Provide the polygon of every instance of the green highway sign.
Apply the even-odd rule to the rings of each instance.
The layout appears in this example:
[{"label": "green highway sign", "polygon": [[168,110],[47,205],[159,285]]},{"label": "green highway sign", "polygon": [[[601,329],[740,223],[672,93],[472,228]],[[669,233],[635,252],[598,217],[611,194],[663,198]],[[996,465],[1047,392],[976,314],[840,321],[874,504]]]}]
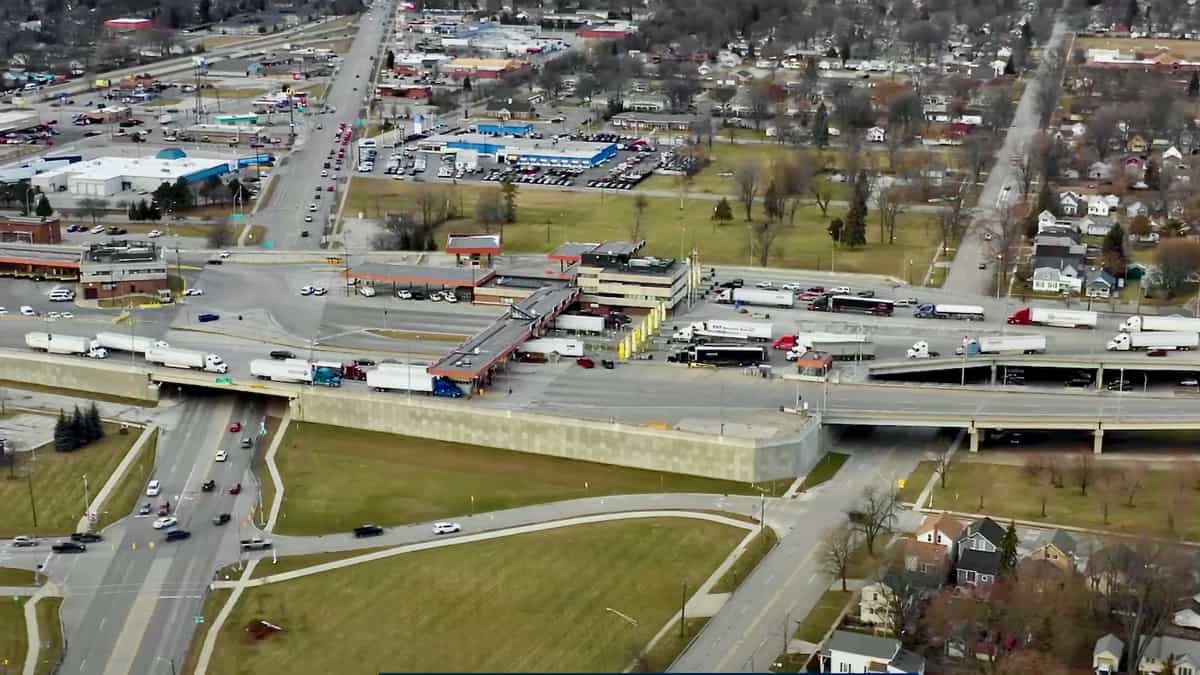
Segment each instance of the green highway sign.
[{"label": "green highway sign", "polygon": [[231,384],[233,380],[229,377],[218,377],[214,380],[216,384]]}]

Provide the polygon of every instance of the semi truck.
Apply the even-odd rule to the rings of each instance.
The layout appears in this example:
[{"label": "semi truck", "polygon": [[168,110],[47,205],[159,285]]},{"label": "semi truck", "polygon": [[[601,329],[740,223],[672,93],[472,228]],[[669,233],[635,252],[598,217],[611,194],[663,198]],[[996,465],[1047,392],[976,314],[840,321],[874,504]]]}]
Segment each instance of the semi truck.
[{"label": "semi truck", "polygon": [[790,308],[794,306],[795,299],[792,292],[749,288],[729,288],[721,290],[717,298],[717,302],[728,304],[739,304]]},{"label": "semi truck", "polygon": [[[869,336],[857,334],[810,333],[784,337],[793,338],[786,359],[790,361],[795,360],[808,351],[827,352],[837,360],[869,360],[875,357],[874,345]],[[781,343],[777,339],[776,344]]]},{"label": "semi truck", "polygon": [[191,350],[168,348],[152,347],[146,351],[145,358],[147,362],[160,364],[166,367],[186,369],[194,369],[223,374],[228,372],[228,366],[219,355]]},{"label": "semi truck", "polygon": [[269,359],[253,359],[250,364],[251,375],[260,379],[279,382],[308,383],[312,382],[312,370],[307,362],[293,359],[280,361]]},{"label": "semi truck", "polygon": [[561,338],[539,338],[529,340],[523,343],[517,348],[517,352],[530,353],[551,354],[556,353],[561,356],[580,357],[584,356],[584,345],[583,341]]},{"label": "semi truck", "polygon": [[91,338],[38,332],[32,332],[25,335],[25,342],[30,348],[52,354],[77,355],[86,356],[90,358],[102,359],[107,357],[107,350]]},{"label": "semi truck", "polygon": [[555,329],[599,334],[602,333],[605,327],[605,318],[601,316],[574,314],[565,314],[558,316],[555,320],[554,325]]},{"label": "semi truck", "polygon": [[107,349],[143,354],[153,347],[166,348],[170,345],[163,341],[148,337],[143,337],[111,332],[99,332],[96,337],[96,342]]},{"label": "semi truck", "polygon": [[999,354],[1035,354],[1044,352],[1046,348],[1046,337],[1041,335],[1021,335],[1019,336],[985,336],[969,339],[964,346],[958,347],[955,351],[956,355]]},{"label": "semi truck", "polygon": [[1187,351],[1200,346],[1200,334],[1193,332],[1172,332],[1138,331],[1136,332],[1120,333],[1113,337],[1106,345],[1106,349],[1110,351],[1153,350],[1172,350]]},{"label": "semi truck", "polygon": [[710,320],[692,323],[674,332],[671,339],[677,342],[687,342],[700,343],[716,341],[728,341],[735,340],[759,342],[770,341],[773,331],[773,324],[737,321]]},{"label": "semi truck", "polygon": [[906,358],[911,359],[923,359],[936,358],[940,356],[939,352],[930,350],[929,345],[927,341],[921,340],[914,343],[906,352]]},{"label": "semi truck", "polygon": [[985,313],[982,306],[942,304],[922,304],[914,312],[914,318],[931,319],[953,319],[979,321],[985,320]]},{"label": "semi truck", "polygon": [[1194,332],[1200,334],[1200,318],[1192,318],[1177,316],[1131,316],[1118,329],[1123,332],[1152,331],[1185,332]]},{"label": "semi truck", "polygon": [[428,374],[426,365],[400,364],[385,364],[367,372],[367,385],[377,391],[411,391],[425,393],[441,397],[459,398],[463,396],[461,389],[453,382],[445,378]]},{"label": "semi truck", "polygon": [[685,350],[670,354],[667,358],[668,362],[695,365],[728,366],[747,366],[758,365],[769,361],[767,346],[739,344],[707,344],[705,345],[694,345]]},{"label": "semi truck", "polygon": [[1074,328],[1078,327],[1093,328],[1097,325],[1098,314],[1092,311],[1038,308],[1030,308],[1026,307],[1017,311],[1006,320],[1009,325],[1041,325]]}]

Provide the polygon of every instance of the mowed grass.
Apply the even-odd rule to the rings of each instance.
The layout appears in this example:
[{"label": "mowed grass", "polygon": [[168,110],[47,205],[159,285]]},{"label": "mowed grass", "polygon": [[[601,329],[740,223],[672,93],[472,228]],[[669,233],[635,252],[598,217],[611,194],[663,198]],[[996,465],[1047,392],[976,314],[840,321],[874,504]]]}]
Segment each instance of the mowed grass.
[{"label": "mowed grass", "polygon": [[23,610],[27,597],[12,597],[0,596],[0,623],[5,629],[0,632],[0,672],[7,673],[19,673],[25,658],[27,649],[26,626]]},{"label": "mowed grass", "polygon": [[0,586],[31,586],[36,585],[34,579],[34,572],[30,570],[4,567],[0,567]]},{"label": "mowed grass", "polygon": [[932,462],[921,462],[907,478],[904,485],[898,492],[898,498],[900,502],[910,503],[914,503],[920,495],[928,481],[933,477],[936,468]]},{"label": "mowed grass", "polygon": [[[620,672],[678,609],[683,584],[696,589],[745,533],[741,529],[709,522],[665,518],[583,525],[413,553],[246,591],[223,629],[209,671],[219,673],[287,672],[291,675],[343,672],[350,663],[357,672],[413,671],[422,672]],[[252,620],[264,616],[286,629],[264,642],[249,639],[243,629]],[[634,626],[606,608],[620,612],[638,621]]]},{"label": "mowed grass", "polygon": [[731,592],[743,582],[777,543],[777,536],[771,528],[767,527],[761,529],[748,544],[745,550],[714,585],[711,592],[716,593],[722,593]]},{"label": "mowed grass", "polygon": [[854,593],[837,590],[829,590],[824,592],[814,607],[799,625],[794,638],[808,642],[819,643],[832,626]]},{"label": "mowed grass", "polygon": [[[0,471],[0,537],[9,537],[21,534],[58,535],[74,532],[78,519],[83,515],[85,506],[82,476],[87,474],[91,498],[107,479],[136,439],[139,429],[133,427],[129,434],[121,435],[117,424],[104,423],[105,437],[74,452],[60,453],[54,451],[52,445],[43,446],[35,451],[18,453],[14,470],[15,480],[8,479],[8,467]],[[29,475],[32,481],[33,504],[36,508],[36,527],[30,498]]]},{"label": "mowed grass", "polygon": [[[503,227],[503,242],[506,252],[548,252],[562,243],[631,239],[636,216],[633,193],[568,192],[526,186],[517,188],[517,222]],[[647,241],[646,255],[677,257],[697,249],[702,263],[758,265],[758,254],[751,255],[751,236],[739,204],[733,202],[734,220],[721,226],[710,218],[716,202],[710,199],[685,199],[681,210],[678,198],[648,197],[638,236]],[[867,245],[858,249],[842,248],[836,252],[836,271],[887,274],[904,278],[909,260],[921,271],[933,255],[939,233],[934,213],[907,213],[900,215],[895,245],[881,245],[877,213],[868,214]],[[429,184],[353,177],[350,182],[350,193],[344,213],[355,216],[361,211],[368,217],[414,209],[415,198],[422,190],[444,190],[452,204],[462,204],[462,216],[440,226],[434,241],[443,242],[447,233],[480,230],[474,217],[477,197],[484,190],[499,190],[497,186]],[[834,264],[833,243],[827,231],[829,219],[845,216],[845,208],[831,207],[825,217],[816,206],[806,205],[797,210],[794,225],[786,225],[773,243],[768,261],[770,266],[829,270]],[[757,204],[751,215],[761,219],[763,209]]]},{"label": "mowed grass", "polygon": [[39,635],[42,644],[38,656],[38,661],[35,673],[39,675],[51,675],[56,672],[63,653],[64,645],[60,615],[63,598],[59,597],[43,597],[37,603],[35,608],[39,629]]},{"label": "mowed grass", "polygon": [[[951,466],[945,489],[938,482],[933,489],[931,508],[974,513],[979,511],[980,497],[983,497],[983,511],[998,518],[1034,521],[1136,534],[1170,536],[1168,513],[1174,513],[1175,535],[1192,541],[1200,537],[1200,519],[1192,517],[1200,501],[1200,491],[1182,481],[1181,471],[1151,470],[1140,473],[1142,467],[1106,462],[1093,464],[1093,474],[1099,473],[1097,467],[1111,468],[1115,475],[1139,478],[1132,506],[1128,504],[1128,494],[1119,478],[1112,485],[1106,485],[1095,476],[1086,496],[1082,495],[1071,469],[1074,457],[1062,457],[1065,486],[1060,488],[1049,487],[1046,477],[1035,479],[1025,474],[1024,467],[978,462],[958,462]],[[1041,494],[1046,494],[1046,517],[1041,516]],[[1108,523],[1104,518],[1104,505],[1108,502]]]},{"label": "mowed grass", "polygon": [[[151,399],[139,399],[95,393],[60,387],[49,386],[33,383],[8,380],[0,380],[0,388],[24,390],[32,392],[52,394],[54,395],[142,407],[157,407],[157,400]],[[19,401],[14,401],[12,397],[8,397],[8,403],[19,403]]]},{"label": "mowed grass", "polygon": [[832,479],[849,458],[851,456],[841,453],[828,452],[824,455],[807,475],[800,488],[801,492],[814,488]]},{"label": "mowed grass", "polygon": [[[182,665],[180,672],[185,674],[194,673],[196,664],[207,633],[221,609],[233,591],[227,589],[208,590],[200,614],[204,619],[203,623],[196,625],[190,646],[187,653],[187,658]],[[208,672],[219,672],[212,669]],[[236,670],[228,672],[242,672]]]},{"label": "mowed grass", "polygon": [[274,416],[268,416],[266,422],[267,434],[256,439],[252,461],[252,469],[257,477],[261,495],[261,510],[257,508],[253,509],[252,520],[256,523],[265,526],[268,519],[275,495],[275,486],[267,467],[265,458],[276,433],[281,423],[281,418]]},{"label": "mowed grass", "polygon": [[683,492],[730,494],[758,494],[750,484],[628,468],[490,448],[306,423],[291,423],[276,458],[286,489],[276,530],[280,534],[309,535],[348,530],[363,523],[390,525],[426,521],[583,497],[638,493]]},{"label": "mowed grass", "polygon": [[[142,491],[148,482],[155,466],[158,434],[158,429],[156,428],[150,432],[151,436],[145,442],[134,461],[128,468],[104,504],[95,529],[100,530],[129,515],[142,495]],[[142,430],[133,429],[131,433]]]}]

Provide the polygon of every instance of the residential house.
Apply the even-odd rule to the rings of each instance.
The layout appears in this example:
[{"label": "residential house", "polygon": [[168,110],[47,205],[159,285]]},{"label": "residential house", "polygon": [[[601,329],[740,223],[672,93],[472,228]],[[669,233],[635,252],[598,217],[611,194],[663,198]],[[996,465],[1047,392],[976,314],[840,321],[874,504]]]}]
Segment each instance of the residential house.
[{"label": "residential house", "polygon": [[1107,673],[1119,672],[1124,649],[1124,642],[1111,633],[1099,638],[1094,646],[1092,667],[1097,675],[1103,675]]},{"label": "residential house", "polygon": [[1192,597],[1187,607],[1176,611],[1172,618],[1172,623],[1176,626],[1183,628],[1194,629],[1200,629],[1200,594],[1197,594]]},{"label": "residential house", "polygon": [[917,529],[915,534],[916,540],[920,542],[940,545],[944,547],[948,555],[954,557],[957,541],[962,534],[963,526],[961,522],[946,513],[943,513],[935,517],[926,516],[921,524]]},{"label": "residential house", "polygon": [[1132,218],[1139,216],[1149,216],[1149,209],[1142,201],[1134,201],[1125,207],[1126,216]]},{"label": "residential house", "polygon": [[866,136],[867,141],[870,142],[882,143],[886,141],[886,129],[876,126],[868,129]]},{"label": "residential house", "polygon": [[1087,174],[1089,179],[1094,180],[1110,180],[1112,176],[1110,165],[1104,162],[1097,161],[1089,165]]},{"label": "residential house", "polygon": [[1077,216],[1079,213],[1079,209],[1082,198],[1077,194],[1069,191],[1061,193],[1059,198],[1060,202],[1060,209],[1064,216]]},{"label": "residential house", "polygon": [[1139,134],[1134,134],[1127,142],[1126,146],[1129,152],[1141,154],[1147,152],[1149,149],[1150,145],[1146,138]]},{"label": "residential house", "polygon": [[1070,180],[1078,180],[1081,176],[1080,172],[1076,169],[1072,168],[1066,168],[1061,170],[1060,174],[1063,179]]},{"label": "residential house", "polygon": [[1145,172],[1145,161],[1139,157],[1128,157],[1122,162],[1123,170],[1127,176],[1136,181],[1140,181],[1144,178]]},{"label": "residential house", "polygon": [[1057,293],[1072,291],[1078,279],[1065,274],[1061,270],[1051,267],[1034,268],[1031,280],[1032,290],[1036,292]]},{"label": "residential house", "polygon": [[[1200,641],[1186,638],[1165,635],[1148,639],[1144,636],[1139,637],[1145,647],[1139,664],[1129,670],[1151,675],[1195,675],[1200,669]],[[1124,642],[1112,634],[1107,634],[1098,640],[1093,651],[1093,668],[1097,674],[1117,672],[1125,647]],[[1165,668],[1169,660],[1173,665],[1173,669],[1168,673]]]},{"label": "residential house", "polygon": [[861,592],[859,609],[861,622],[892,629],[893,614],[897,601],[909,602],[926,599],[943,587],[947,580],[948,562],[947,549],[942,545],[920,541],[906,537],[893,544],[894,550],[899,551],[899,559],[880,580],[864,587]]},{"label": "residential house", "polygon": [[1080,262],[1086,257],[1087,249],[1086,245],[1078,242],[1075,238],[1051,236],[1042,234],[1035,237],[1033,245],[1033,255],[1035,259],[1043,257],[1058,257]]},{"label": "residential house", "polygon": [[903,649],[901,643],[895,639],[837,630],[826,643],[819,656],[822,671],[842,673],[916,673],[923,675],[925,668],[924,659],[915,653]]},{"label": "residential house", "polygon": [[958,540],[958,559],[956,563],[956,577],[958,585],[976,585],[994,582],[999,575],[1000,561],[999,549],[1004,535],[1004,530],[990,518],[986,517],[968,525]]},{"label": "residential house", "polygon": [[1163,152],[1162,159],[1164,162],[1171,159],[1178,160],[1184,159],[1182,153],[1176,146],[1172,146]]},{"label": "residential house", "polygon": [[1115,222],[1111,216],[1107,217],[1101,216],[1087,216],[1079,221],[1083,234],[1090,236],[1105,236],[1111,229]]},{"label": "residential house", "polygon": [[628,96],[624,99],[623,105],[625,110],[633,112],[652,113],[658,113],[665,112],[669,106],[669,102],[666,96],[659,94],[653,94],[641,93]]},{"label": "residential house", "polygon": [[1087,204],[1087,214],[1094,216],[1108,216],[1112,208],[1107,200],[1101,197],[1092,197]]},{"label": "residential house", "polygon": [[1076,244],[1081,243],[1081,234],[1078,230],[1073,222],[1068,220],[1059,220],[1053,225],[1039,229],[1037,236],[1045,235],[1051,237],[1065,238]]},{"label": "residential house", "polygon": [[1084,285],[1084,293],[1086,297],[1106,299],[1112,297],[1118,290],[1117,279],[1111,274],[1103,270],[1098,270],[1087,273]]},{"label": "residential house", "polygon": [[526,100],[518,99],[497,100],[489,101],[482,114],[486,117],[505,120],[516,119],[532,120],[537,116],[534,106]]},{"label": "residential house", "polygon": [[1045,227],[1056,225],[1057,218],[1054,214],[1047,210],[1044,210],[1038,214],[1038,228],[1039,232]]},{"label": "residential house", "polygon": [[[1042,538],[1037,541],[1033,549],[1025,558],[1031,560],[1045,560],[1058,567],[1065,572],[1075,572],[1077,560],[1076,556],[1077,544],[1074,538],[1066,532],[1057,528],[1044,534]],[[1115,288],[1115,279],[1108,288]],[[1092,283],[1090,277],[1088,283]]]}]

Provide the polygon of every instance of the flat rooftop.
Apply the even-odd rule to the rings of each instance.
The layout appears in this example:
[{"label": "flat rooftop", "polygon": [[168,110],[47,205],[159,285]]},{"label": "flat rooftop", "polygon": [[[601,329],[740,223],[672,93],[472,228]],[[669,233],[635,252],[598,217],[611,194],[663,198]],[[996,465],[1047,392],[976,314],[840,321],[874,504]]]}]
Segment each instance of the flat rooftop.
[{"label": "flat rooftop", "polygon": [[615,145],[611,143],[600,143],[580,141],[555,141],[551,139],[540,139],[497,137],[482,134],[469,133],[458,135],[437,135],[429,139],[449,144],[454,143],[465,143],[485,145],[499,145],[524,153],[547,153],[569,155],[585,155],[589,158]]},{"label": "flat rooftop", "polygon": [[547,255],[548,259],[567,262],[579,262],[584,254],[592,251],[601,245],[598,243],[577,243],[569,242],[561,245]]},{"label": "flat rooftop", "polygon": [[143,241],[115,241],[110,243],[93,245],[83,251],[83,258],[85,262],[96,263],[118,263],[151,262],[159,259],[162,254],[161,248],[153,242]]},{"label": "flat rooftop", "polygon": [[591,250],[584,252],[600,255],[616,256],[621,255],[632,256],[645,246],[645,241],[607,241],[598,245]]},{"label": "flat rooftop", "polygon": [[494,270],[469,267],[434,266],[403,264],[363,263],[353,267],[349,275],[378,282],[435,286],[475,287],[484,284],[496,274]]},{"label": "flat rooftop", "polygon": [[569,280],[558,278],[550,278],[534,275],[497,274],[483,286],[490,288],[510,288],[533,289],[545,287],[563,288],[569,285]]},{"label": "flat rooftop", "polygon": [[446,253],[463,253],[467,254],[484,253],[499,253],[501,249],[501,240],[499,234],[488,234],[449,234],[446,249]]},{"label": "flat rooftop", "polygon": [[576,300],[580,289],[572,287],[553,288],[545,287],[533,292],[530,296],[511,306],[506,314],[498,318],[488,327],[462,344],[429,368],[430,374],[446,376],[460,381],[477,379],[513,352],[522,343],[549,327],[555,318]]},{"label": "flat rooftop", "polygon": [[38,175],[41,179],[63,174],[80,175],[92,180],[106,180],[125,177],[161,178],[165,180],[171,180],[197,172],[228,164],[226,160],[208,159],[189,157],[165,160],[152,157],[133,158],[123,157],[101,157],[50,169]]},{"label": "flat rooftop", "polygon": [[81,251],[76,248],[57,246],[45,246],[10,244],[0,244],[0,262],[12,264],[23,264],[62,267],[79,268],[82,255]]}]

